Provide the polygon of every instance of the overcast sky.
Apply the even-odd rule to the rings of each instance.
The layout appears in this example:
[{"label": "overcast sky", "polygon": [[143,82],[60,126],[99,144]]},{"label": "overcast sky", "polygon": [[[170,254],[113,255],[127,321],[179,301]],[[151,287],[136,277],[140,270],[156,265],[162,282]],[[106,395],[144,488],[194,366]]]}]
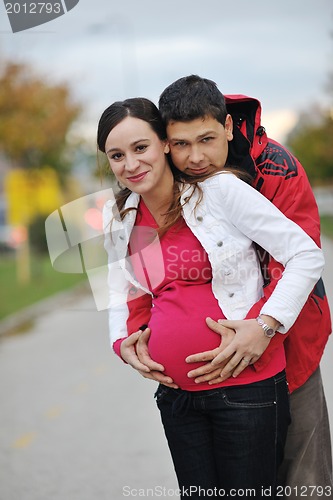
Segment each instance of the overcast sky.
[{"label": "overcast sky", "polygon": [[175,79],[188,74],[194,73],[215,80],[223,93],[242,93],[261,99],[264,112],[264,123],[271,137],[282,140],[287,129],[291,127],[298,111],[303,110],[312,102],[327,103],[329,98],[325,92],[328,72],[333,69],[333,0],[236,0],[232,2],[223,0],[200,1],[196,0],[80,0],[77,6],[66,14],[53,21],[33,29],[13,34],[2,1],[0,5],[0,57],[30,62],[49,80],[68,82],[78,100],[84,104],[86,113],[81,124],[94,135],[101,112],[115,100],[140,95],[150,98],[156,103],[162,90]]}]

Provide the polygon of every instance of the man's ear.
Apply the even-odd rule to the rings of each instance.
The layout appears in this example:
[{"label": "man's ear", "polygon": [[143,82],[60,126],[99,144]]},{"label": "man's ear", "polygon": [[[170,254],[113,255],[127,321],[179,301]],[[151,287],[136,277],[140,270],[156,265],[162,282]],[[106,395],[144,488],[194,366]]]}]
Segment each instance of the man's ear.
[{"label": "man's ear", "polygon": [[167,154],[170,152],[170,148],[169,143],[166,139],[164,149],[164,153]]},{"label": "man's ear", "polygon": [[228,142],[229,140],[230,142],[233,138],[233,122],[232,118],[230,114],[227,114],[227,115],[225,123],[225,129]]}]

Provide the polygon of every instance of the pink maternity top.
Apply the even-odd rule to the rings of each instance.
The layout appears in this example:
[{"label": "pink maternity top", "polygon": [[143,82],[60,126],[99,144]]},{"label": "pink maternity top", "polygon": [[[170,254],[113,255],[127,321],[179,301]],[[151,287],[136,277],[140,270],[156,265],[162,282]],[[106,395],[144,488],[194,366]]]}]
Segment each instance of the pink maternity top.
[{"label": "pink maternity top", "polygon": [[141,199],[129,246],[132,264],[138,280],[148,286],[153,294],[150,320],[148,325],[151,330],[149,349],[151,358],[165,367],[165,373],[171,377],[180,388],[191,391],[210,389],[217,387],[253,383],[273,376],[285,367],[284,349],[277,349],[270,364],[258,373],[250,365],[236,378],[231,378],[221,383],[212,386],[205,382],[197,384],[187,375],[189,371],[205,363],[186,363],[185,358],[189,355],[213,349],[220,345],[221,337],[209,329],[204,319],[209,316],[215,320],[225,318],[213,293],[211,285],[212,274],[211,267],[207,254],[201,244],[182,219],[171,228],[159,240],[160,249],[153,245],[149,249],[149,239],[159,226]]}]

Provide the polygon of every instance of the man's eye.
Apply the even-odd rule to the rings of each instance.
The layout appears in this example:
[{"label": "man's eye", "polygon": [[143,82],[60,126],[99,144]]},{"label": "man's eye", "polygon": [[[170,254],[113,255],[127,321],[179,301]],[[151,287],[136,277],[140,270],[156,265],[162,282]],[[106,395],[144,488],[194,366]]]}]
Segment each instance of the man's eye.
[{"label": "man's eye", "polygon": [[205,143],[209,142],[214,139],[212,138],[214,137],[206,137],[202,139],[202,142]]},{"label": "man's eye", "polygon": [[174,142],[174,146],[179,147],[185,147],[187,143],[184,141],[179,141],[175,143]]}]

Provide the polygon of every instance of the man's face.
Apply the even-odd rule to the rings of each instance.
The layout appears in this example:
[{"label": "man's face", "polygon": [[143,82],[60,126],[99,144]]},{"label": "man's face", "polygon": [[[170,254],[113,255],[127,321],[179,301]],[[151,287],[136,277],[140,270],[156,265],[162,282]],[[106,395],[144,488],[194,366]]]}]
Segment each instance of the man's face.
[{"label": "man's face", "polygon": [[224,126],[211,116],[195,119],[189,122],[171,121],[167,126],[167,134],[170,146],[170,151],[174,165],[181,171],[191,176],[211,174],[223,169],[225,166],[228,154],[228,142],[233,139],[232,131],[233,127],[231,115],[227,115],[226,121]]}]

